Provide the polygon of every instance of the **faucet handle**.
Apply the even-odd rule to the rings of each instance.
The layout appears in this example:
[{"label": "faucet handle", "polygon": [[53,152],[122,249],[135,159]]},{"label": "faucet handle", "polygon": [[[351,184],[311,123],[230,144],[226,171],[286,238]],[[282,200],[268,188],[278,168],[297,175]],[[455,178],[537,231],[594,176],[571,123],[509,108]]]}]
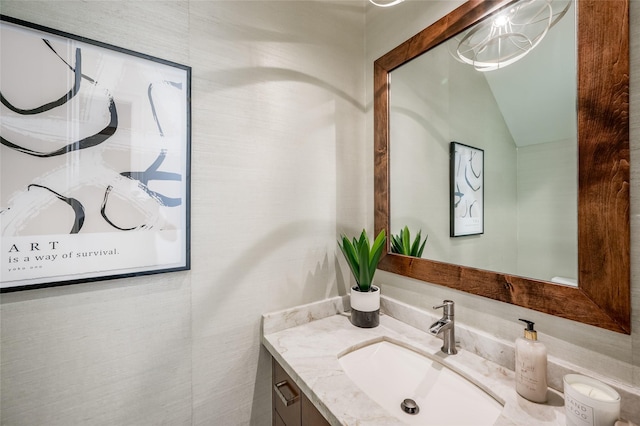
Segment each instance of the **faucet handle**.
[{"label": "faucet handle", "polygon": [[443,315],[447,317],[453,317],[454,315],[454,305],[455,303],[451,300],[444,300],[442,305],[433,306],[433,309],[438,309],[443,308]]}]

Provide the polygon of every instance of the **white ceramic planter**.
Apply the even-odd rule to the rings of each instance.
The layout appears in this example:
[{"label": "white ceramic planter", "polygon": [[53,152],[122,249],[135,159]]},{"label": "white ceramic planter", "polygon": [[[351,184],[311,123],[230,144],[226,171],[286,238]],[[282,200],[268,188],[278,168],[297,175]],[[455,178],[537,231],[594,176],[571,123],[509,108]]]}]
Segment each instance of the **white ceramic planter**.
[{"label": "white ceramic planter", "polygon": [[357,327],[366,328],[372,328],[379,325],[380,295],[380,289],[372,284],[370,292],[363,292],[359,291],[357,286],[352,287],[350,295],[351,315],[351,323]]}]

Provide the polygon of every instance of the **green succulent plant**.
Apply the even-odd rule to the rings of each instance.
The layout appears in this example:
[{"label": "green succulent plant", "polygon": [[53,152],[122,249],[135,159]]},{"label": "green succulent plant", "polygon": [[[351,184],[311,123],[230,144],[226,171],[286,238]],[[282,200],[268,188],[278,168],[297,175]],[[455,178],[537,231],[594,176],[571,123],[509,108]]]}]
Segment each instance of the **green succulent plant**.
[{"label": "green succulent plant", "polygon": [[364,228],[358,240],[354,237],[351,242],[348,237],[342,234],[338,243],[355,278],[359,291],[366,292],[370,291],[374,275],[381,256],[382,252],[386,245],[386,234],[384,230],[379,233],[371,246],[366,232]]},{"label": "green succulent plant", "polygon": [[421,257],[429,235],[427,235],[421,245],[421,229],[417,234],[412,244],[409,228],[405,226],[398,235],[391,235],[391,248],[393,253],[416,257]]}]

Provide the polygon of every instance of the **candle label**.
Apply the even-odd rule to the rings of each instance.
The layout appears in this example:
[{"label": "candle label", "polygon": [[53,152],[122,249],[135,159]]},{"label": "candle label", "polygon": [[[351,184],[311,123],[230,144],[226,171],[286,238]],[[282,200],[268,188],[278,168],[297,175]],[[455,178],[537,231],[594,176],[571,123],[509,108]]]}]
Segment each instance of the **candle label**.
[{"label": "candle label", "polygon": [[589,426],[594,424],[593,408],[578,401],[565,392],[565,408],[568,424],[574,426]]}]

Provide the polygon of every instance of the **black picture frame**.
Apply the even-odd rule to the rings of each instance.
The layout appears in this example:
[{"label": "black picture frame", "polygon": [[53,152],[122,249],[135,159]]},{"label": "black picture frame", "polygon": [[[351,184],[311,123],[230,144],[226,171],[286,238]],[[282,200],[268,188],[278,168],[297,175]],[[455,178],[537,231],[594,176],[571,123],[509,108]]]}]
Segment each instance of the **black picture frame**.
[{"label": "black picture frame", "polygon": [[484,234],[484,150],[454,141],[450,143],[450,237],[459,237]]},{"label": "black picture frame", "polygon": [[0,237],[2,249],[0,279],[0,292],[5,292],[185,270],[190,268],[191,67],[6,16],[0,14],[0,140]]}]

